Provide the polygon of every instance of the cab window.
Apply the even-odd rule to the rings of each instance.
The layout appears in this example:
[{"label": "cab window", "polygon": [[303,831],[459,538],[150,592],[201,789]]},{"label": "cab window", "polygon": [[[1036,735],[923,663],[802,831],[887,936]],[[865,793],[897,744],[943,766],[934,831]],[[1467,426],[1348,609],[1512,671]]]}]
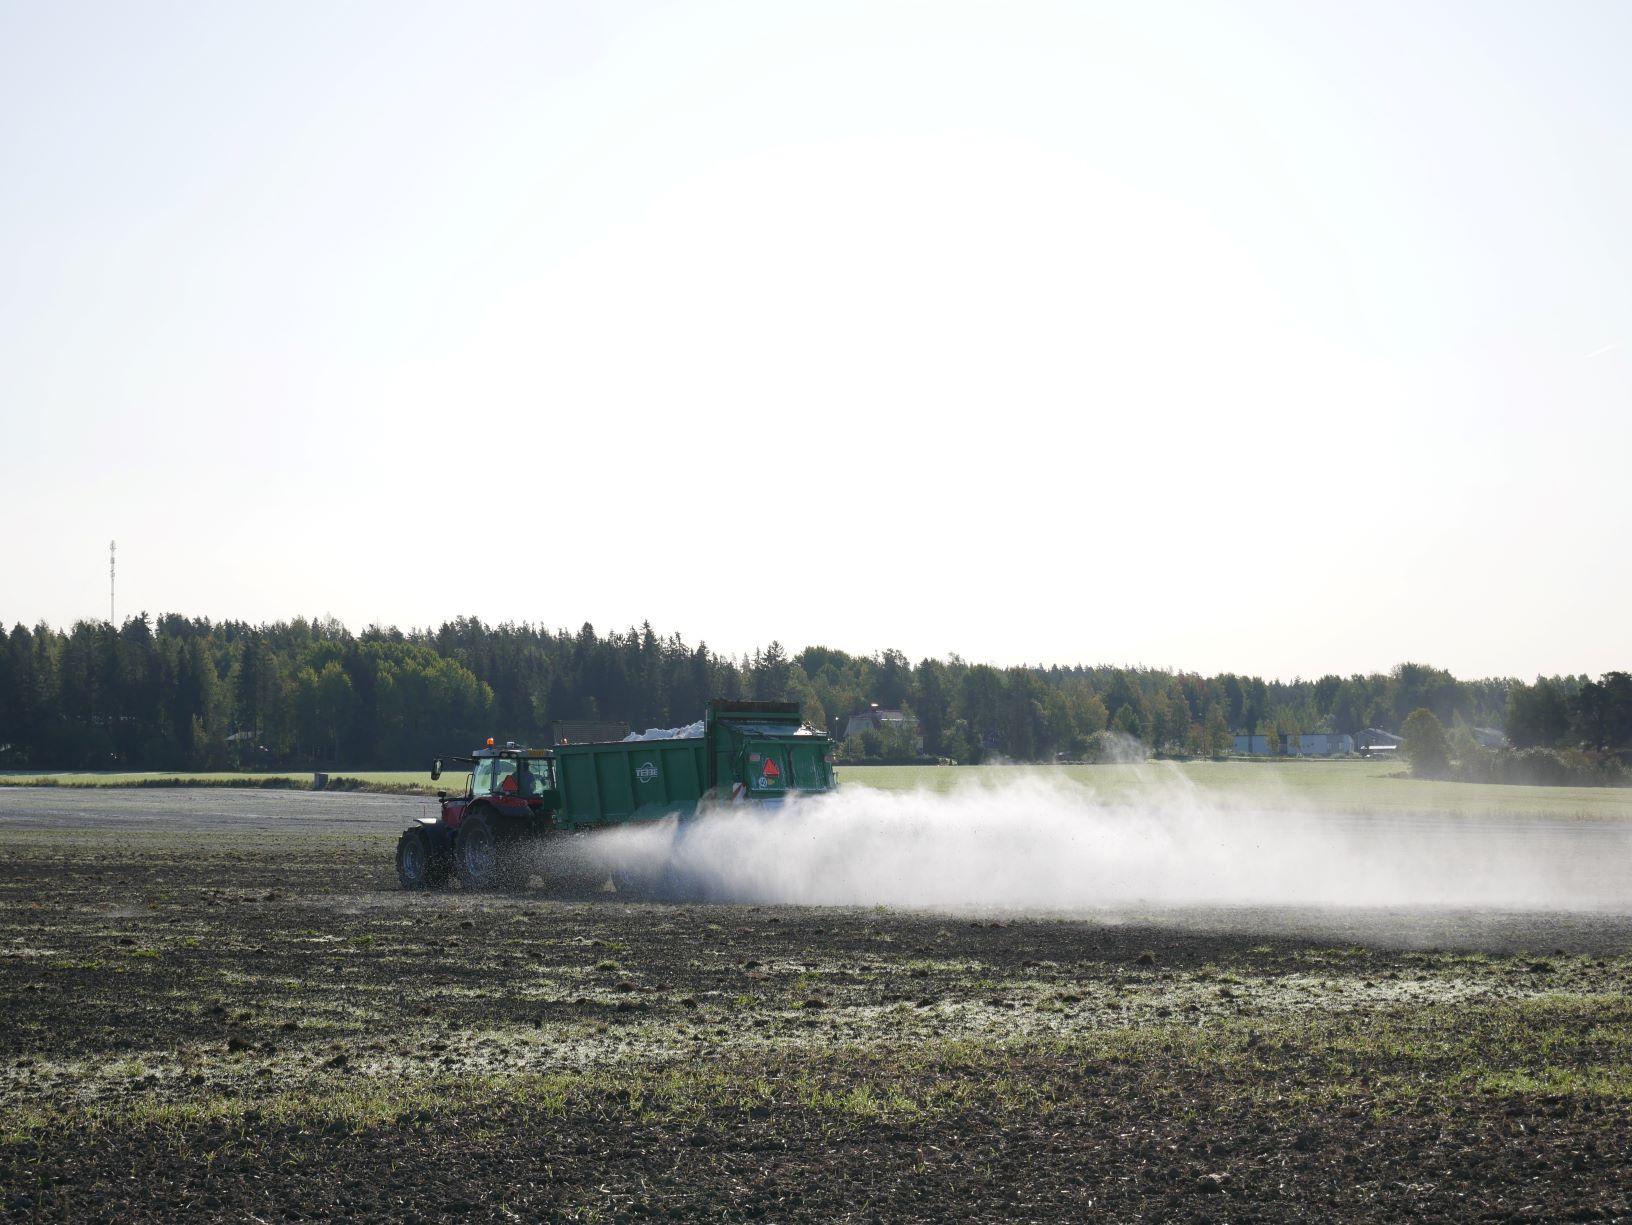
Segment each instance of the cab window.
[{"label": "cab window", "polygon": [[472,790],[474,795],[486,795],[492,792],[494,784],[494,759],[484,758],[477,761],[474,769]]},{"label": "cab window", "polygon": [[538,796],[548,787],[547,762],[543,760],[528,761],[524,760],[519,763],[518,776],[519,794],[526,796]]},{"label": "cab window", "polygon": [[495,769],[492,791],[499,792],[514,793],[520,789],[517,781],[513,781],[517,773],[517,761],[513,759],[498,759],[495,763]]}]

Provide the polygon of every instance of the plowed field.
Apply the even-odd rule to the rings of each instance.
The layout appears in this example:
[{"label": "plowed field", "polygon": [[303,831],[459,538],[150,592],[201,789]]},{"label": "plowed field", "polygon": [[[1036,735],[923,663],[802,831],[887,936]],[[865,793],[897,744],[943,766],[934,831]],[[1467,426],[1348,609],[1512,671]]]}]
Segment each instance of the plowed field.
[{"label": "plowed field", "polygon": [[621,898],[589,878],[495,893],[401,894],[390,868],[396,834],[425,803],[397,797],[189,791],[80,792],[0,791],[0,1001],[0,1215],[19,1220],[331,1219],[340,1216],[491,1220],[749,1219],[1611,1219],[1632,1214],[1632,921],[1618,915],[1244,909],[1038,914],[658,904]]}]

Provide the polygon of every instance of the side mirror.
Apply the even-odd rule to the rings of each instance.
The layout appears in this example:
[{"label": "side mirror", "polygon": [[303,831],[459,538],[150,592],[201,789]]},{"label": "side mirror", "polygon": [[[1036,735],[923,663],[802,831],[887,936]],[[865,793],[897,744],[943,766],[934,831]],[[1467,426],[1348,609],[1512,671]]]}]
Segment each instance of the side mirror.
[{"label": "side mirror", "polygon": [[442,763],[440,759],[436,759],[433,764],[430,776],[433,782],[440,778],[442,771]]}]

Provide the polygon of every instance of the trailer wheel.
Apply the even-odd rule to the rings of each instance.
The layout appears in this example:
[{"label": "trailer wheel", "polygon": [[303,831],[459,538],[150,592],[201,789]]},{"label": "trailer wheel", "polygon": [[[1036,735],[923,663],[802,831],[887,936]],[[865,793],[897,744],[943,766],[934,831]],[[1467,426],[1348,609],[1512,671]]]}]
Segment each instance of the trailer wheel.
[{"label": "trailer wheel", "polygon": [[422,829],[416,828],[404,832],[399,839],[396,854],[396,864],[399,881],[404,889],[417,890],[440,888],[448,882],[449,868],[446,855]]},{"label": "trailer wheel", "polygon": [[706,891],[694,874],[671,862],[664,865],[652,891],[657,900],[673,904],[702,902],[707,900]]},{"label": "trailer wheel", "polygon": [[502,883],[508,874],[507,848],[490,814],[484,811],[466,812],[461,821],[454,843],[454,866],[462,883],[469,888],[492,888]]}]

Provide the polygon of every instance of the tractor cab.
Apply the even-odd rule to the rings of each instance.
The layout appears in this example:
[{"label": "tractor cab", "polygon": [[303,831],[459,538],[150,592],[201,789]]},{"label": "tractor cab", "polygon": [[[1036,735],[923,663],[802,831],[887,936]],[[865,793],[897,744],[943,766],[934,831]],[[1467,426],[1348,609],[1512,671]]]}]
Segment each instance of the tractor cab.
[{"label": "tractor cab", "polygon": [[[475,750],[469,757],[450,758],[452,762],[471,765],[473,769],[466,776],[465,797],[470,798],[507,795],[528,798],[540,798],[555,787],[554,756],[547,750],[532,750],[510,742],[498,749],[490,738],[486,747]],[[444,760],[436,759],[431,770],[432,781],[439,780],[444,770]],[[438,791],[439,796],[447,796],[447,791]]]},{"label": "tractor cab", "polygon": [[479,750],[475,756],[471,782],[471,795],[476,796],[513,796],[525,799],[539,799],[554,786],[554,763],[552,758],[534,756],[527,749],[515,754],[501,751],[492,756],[483,756]]},{"label": "tractor cab", "polygon": [[[443,811],[443,822],[456,829],[465,809],[481,800],[518,813],[555,808],[558,803],[554,755],[548,750],[534,750],[509,742],[498,748],[490,738],[487,745],[472,752],[469,757],[451,758],[452,762],[471,766],[463,793],[438,792]],[[444,761],[438,758],[431,771],[432,780],[439,780],[444,770]]]}]

